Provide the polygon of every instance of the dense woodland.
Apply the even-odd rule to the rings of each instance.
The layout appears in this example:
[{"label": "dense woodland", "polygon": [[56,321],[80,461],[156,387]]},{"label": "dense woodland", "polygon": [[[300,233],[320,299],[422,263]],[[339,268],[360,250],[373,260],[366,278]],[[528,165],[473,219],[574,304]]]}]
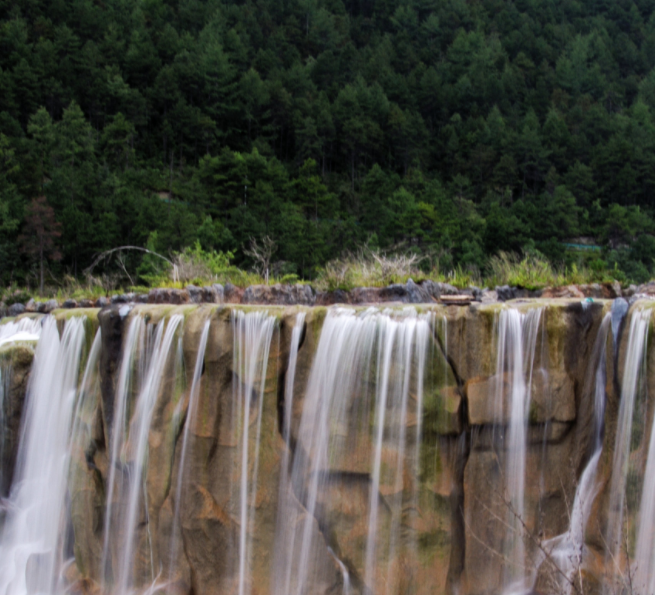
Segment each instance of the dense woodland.
[{"label": "dense woodland", "polygon": [[[50,276],[80,275],[99,252],[120,245],[147,246],[165,255],[198,242],[207,250],[231,251],[235,265],[249,267],[249,239],[273,238],[278,272],[312,280],[321,265],[360,245],[420,253],[424,268],[484,270],[490,256],[501,251],[538,251],[556,264],[586,260],[589,267],[611,271],[623,281],[645,281],[655,272],[655,0],[0,0],[0,275],[2,283],[26,283],[38,276],[38,224],[51,230],[46,252]],[[55,219],[34,223],[34,211],[52,206]],[[600,246],[600,251],[579,252],[565,245],[584,241]],[[128,265],[137,268],[141,254],[134,252]]]}]

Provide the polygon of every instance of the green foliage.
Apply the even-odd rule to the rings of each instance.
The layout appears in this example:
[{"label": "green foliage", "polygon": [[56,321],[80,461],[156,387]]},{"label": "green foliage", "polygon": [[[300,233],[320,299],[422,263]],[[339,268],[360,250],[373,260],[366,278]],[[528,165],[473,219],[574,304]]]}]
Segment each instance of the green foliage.
[{"label": "green foliage", "polygon": [[[340,254],[356,254],[364,244],[388,253],[417,254],[416,269],[458,283],[477,282],[478,273],[501,266],[489,257],[533,246],[550,261],[551,273],[526,263],[517,277],[531,283],[570,269],[577,256],[563,245],[581,238],[603,248],[594,269],[579,268],[591,277],[613,276],[627,282],[647,280],[654,274],[655,203],[655,5],[651,2],[620,4],[608,2],[554,3],[541,0],[514,3],[418,2],[357,2],[300,3],[265,0],[249,2],[147,2],[127,11],[120,3],[63,0],[43,2],[0,3],[0,275],[0,283],[33,284],[35,269],[21,258],[16,245],[27,206],[35,196],[45,196],[61,226],[61,260],[48,263],[47,279],[80,278],[98,253],[120,246],[140,246],[204,269],[197,278],[246,280],[255,263],[245,251],[252,239],[272,238],[277,246],[272,272],[335,285],[403,278],[346,262]],[[105,262],[97,274],[117,276],[118,284],[165,282],[167,270],[152,256],[126,251],[122,262]],[[201,257],[195,251],[196,241],[205,249]],[[351,272],[341,275],[337,260]]]}]

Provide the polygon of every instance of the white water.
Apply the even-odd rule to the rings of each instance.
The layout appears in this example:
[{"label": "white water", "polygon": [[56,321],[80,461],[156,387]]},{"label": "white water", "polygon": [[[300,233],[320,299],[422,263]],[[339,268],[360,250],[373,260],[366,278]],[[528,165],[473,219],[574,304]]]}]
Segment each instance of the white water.
[{"label": "white water", "polygon": [[[637,539],[633,566],[634,570],[634,578],[635,592],[642,593],[655,593],[655,587],[655,453],[655,420],[651,428],[647,460],[645,470],[637,528]],[[647,344],[647,335],[643,342]],[[645,352],[642,360],[646,361]]]},{"label": "white water", "polygon": [[[183,433],[174,504],[173,528],[171,532],[171,542],[169,580],[173,578],[175,571],[174,562],[176,561],[179,548],[180,512],[182,497],[182,490],[185,479],[186,462],[189,448],[189,435],[197,415],[197,408],[200,390],[201,377],[203,372],[204,360],[211,320],[207,320],[203,326],[199,342],[192,383],[189,396],[185,424]],[[176,409],[176,417],[181,414],[180,409],[183,403],[181,400]]]},{"label": "white water", "polygon": [[569,594],[573,592],[572,583],[579,584],[585,549],[584,542],[584,535],[599,487],[596,481],[598,465],[602,451],[602,432],[603,428],[606,396],[605,390],[606,378],[606,345],[611,322],[611,314],[607,313],[603,319],[596,339],[591,362],[595,369],[591,378],[587,378],[587,382],[593,382],[594,412],[593,453],[580,478],[571,512],[568,532],[544,542],[544,547],[550,554],[551,559],[569,580],[564,582],[564,577],[558,574],[553,577],[562,593]]},{"label": "white water", "polygon": [[[610,495],[607,545],[611,559],[617,559],[621,550],[626,484],[628,470],[633,419],[635,404],[645,367],[646,350],[652,310],[638,303],[634,308],[631,316],[626,357],[621,388],[621,397],[617,430],[614,449]],[[614,564],[609,559],[608,564]]]},{"label": "white water", "polygon": [[[282,457],[278,512],[276,527],[276,543],[292,543],[294,535],[293,530],[289,526],[288,519],[292,518],[294,507],[294,502],[290,480],[291,448],[291,427],[293,412],[294,388],[299,346],[303,331],[306,314],[302,312],[297,315],[292,333],[290,345],[289,361],[285,377],[284,416],[283,437],[286,445]],[[273,593],[277,595],[286,595],[290,592],[291,566],[285,563],[286,553],[285,548],[276,548],[274,555]]]},{"label": "white water", "polygon": [[[259,446],[261,434],[262,414],[267,371],[271,342],[275,325],[275,318],[262,311],[245,313],[234,309],[232,313],[232,327],[234,340],[233,363],[233,402],[241,432],[239,476],[240,480],[239,499],[238,595],[249,595],[251,588],[249,578],[252,553],[252,538],[255,528],[255,506],[259,461]],[[251,414],[255,406],[255,431],[252,452],[250,442]]]},{"label": "white water", "polygon": [[41,335],[43,319],[42,317],[30,318],[25,317],[17,321],[11,321],[0,325],[0,346],[10,343],[22,341],[37,341]]},{"label": "white water", "polygon": [[[532,378],[537,336],[541,319],[542,308],[533,308],[524,313],[514,308],[505,308],[500,311],[497,322],[497,341],[496,384],[494,400],[495,420],[508,420],[506,432],[505,463],[503,470],[505,497],[511,510],[507,514],[508,538],[505,547],[505,556],[514,563],[505,567],[504,589],[509,592],[521,592],[527,588],[529,577],[526,571],[526,555],[521,520],[525,518],[525,485],[527,446],[528,414],[530,409]],[[505,403],[507,382],[510,382],[509,403]],[[504,411],[506,404],[510,411]]]},{"label": "white water", "polygon": [[[148,438],[152,416],[166,366],[169,360],[177,330],[183,320],[182,316],[174,315],[156,325],[151,354],[146,364],[145,375],[138,374],[143,380],[140,384],[128,429],[129,397],[131,391],[134,359],[137,353],[144,358],[144,338],[148,342],[143,320],[139,317],[132,318],[124,346],[123,359],[118,379],[112,432],[110,472],[105,522],[105,542],[103,555],[104,580],[113,582],[113,592],[122,595],[128,593],[135,586],[134,563],[138,521],[141,513],[145,511],[147,526],[147,504],[144,486],[148,451]],[[123,505],[117,509],[114,502],[115,495],[123,500]],[[109,565],[112,558],[117,560]]]},{"label": "white water", "polygon": [[[28,387],[16,470],[7,518],[0,539],[0,595],[50,594],[62,592],[61,574],[64,562],[64,536],[66,532],[66,497],[73,417],[76,409],[78,375],[85,338],[84,318],[72,318],[67,321],[60,339],[55,318],[48,318],[44,323],[41,337],[36,352],[30,382]],[[96,365],[99,352],[96,342],[86,369],[91,369]]]},{"label": "white water", "polygon": [[[330,310],[325,320],[308,382],[298,434],[290,481],[294,496],[306,510],[293,529],[284,533],[286,541],[279,544],[281,554],[277,560],[276,576],[283,578],[276,586],[274,593],[305,595],[310,587],[309,578],[315,574],[320,554],[315,549],[319,498],[326,498],[332,471],[340,472],[339,465],[347,462],[349,453],[361,446],[358,441],[369,441],[373,448],[370,466],[368,529],[366,541],[364,582],[372,592],[394,592],[396,577],[392,563],[386,566],[386,575],[377,587],[377,557],[392,559],[398,546],[401,501],[394,507],[389,534],[393,538],[382,542],[378,539],[382,474],[382,451],[388,447],[395,451],[395,464],[388,466],[384,479],[398,499],[402,500],[402,479],[406,456],[406,429],[411,387],[420,406],[423,397],[415,393],[422,388],[422,379],[430,329],[428,316],[418,316],[413,308],[395,312],[372,309],[358,313],[349,309],[338,308]],[[343,579],[344,592],[350,592],[350,576],[346,565],[332,552]],[[372,415],[375,422],[372,435],[366,437]],[[414,460],[418,453],[412,452],[411,456]]]}]

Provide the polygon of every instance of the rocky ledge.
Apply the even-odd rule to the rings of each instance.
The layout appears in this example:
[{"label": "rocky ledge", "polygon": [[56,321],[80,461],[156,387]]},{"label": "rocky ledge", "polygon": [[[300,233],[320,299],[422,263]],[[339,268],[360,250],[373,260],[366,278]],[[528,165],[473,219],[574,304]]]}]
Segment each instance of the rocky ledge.
[{"label": "rocky ledge", "polygon": [[258,285],[241,288],[228,283],[201,287],[188,284],[184,289],[162,288],[151,289],[148,293],[128,293],[93,299],[68,299],[62,302],[52,299],[45,301],[30,300],[25,304],[19,302],[11,304],[0,303],[0,317],[15,316],[27,312],[48,313],[58,308],[104,308],[115,304],[139,303],[180,305],[184,304],[217,303],[255,305],[311,305],[402,303],[438,303],[467,305],[472,302],[491,303],[523,298],[572,298],[613,299],[618,297],[655,296],[655,280],[640,286],[632,285],[623,289],[618,282],[598,284],[571,285],[534,290],[505,285],[489,289],[482,289],[474,286],[461,289],[447,283],[426,280],[416,283],[410,278],[406,283],[389,285],[385,287],[360,287],[349,290],[316,291],[312,286],[304,284],[288,285],[284,284]]}]

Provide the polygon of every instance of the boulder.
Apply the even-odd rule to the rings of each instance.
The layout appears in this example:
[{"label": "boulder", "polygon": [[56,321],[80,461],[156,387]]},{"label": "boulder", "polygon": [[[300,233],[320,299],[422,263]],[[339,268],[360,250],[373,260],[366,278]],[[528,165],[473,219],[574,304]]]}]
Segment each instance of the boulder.
[{"label": "boulder", "polygon": [[101,308],[102,308],[106,307],[110,305],[110,301],[107,297],[103,296],[100,297],[96,299],[96,307]]},{"label": "boulder", "polygon": [[127,293],[123,294],[115,295],[111,297],[111,304],[126,304],[132,302],[134,302],[136,295],[135,293]]},{"label": "boulder", "polygon": [[144,304],[148,303],[148,294],[143,293],[141,294],[137,294],[134,299],[135,302]]},{"label": "boulder", "polygon": [[315,306],[328,306],[336,304],[346,304],[350,303],[350,295],[347,291],[340,289],[329,291],[317,292]]},{"label": "boulder", "polygon": [[23,304],[19,303],[15,303],[10,306],[9,307],[7,313],[8,316],[13,317],[17,316],[25,312],[25,307]]},{"label": "boulder", "polygon": [[248,304],[303,305],[313,305],[315,302],[315,296],[310,286],[301,284],[291,285],[276,284],[274,285],[258,285],[250,286],[245,290],[241,299],[241,303]]},{"label": "boulder", "polygon": [[583,291],[576,285],[568,285],[570,286],[565,286],[549,288],[544,289],[542,295],[543,298],[568,298],[583,299],[586,297]]},{"label": "boulder", "polygon": [[56,300],[52,299],[47,301],[43,304],[43,309],[38,311],[45,313],[49,313],[58,308],[59,304]]},{"label": "boulder", "polygon": [[188,292],[184,290],[168,288],[158,288],[150,290],[148,297],[148,303],[153,304],[184,304],[189,302],[190,300]]},{"label": "boulder", "polygon": [[29,300],[25,306],[25,311],[28,312],[38,312],[39,302],[36,302],[33,298]]},{"label": "boulder", "polygon": [[225,303],[241,303],[241,300],[244,293],[244,289],[236,286],[228,282],[224,287],[224,299]]},{"label": "boulder", "polygon": [[219,303],[223,303],[225,300],[225,288],[220,284],[214,284],[210,287],[214,290],[216,298],[216,302]]},{"label": "boulder", "polygon": [[77,301],[73,299],[68,299],[63,302],[62,307],[62,308],[69,309],[76,308],[77,306]]},{"label": "boulder", "polygon": [[89,299],[83,299],[79,301],[78,306],[78,307],[83,308],[91,308],[95,306],[95,302],[93,300]]},{"label": "boulder", "polygon": [[[201,288],[200,293],[200,303],[220,303],[218,292],[215,285],[210,286],[205,286]],[[222,286],[218,286],[221,287],[221,292],[222,294]]]},{"label": "boulder", "polygon": [[185,288],[189,295],[189,299],[191,303],[195,303],[197,304],[202,301],[201,288],[192,284],[188,284]]}]

